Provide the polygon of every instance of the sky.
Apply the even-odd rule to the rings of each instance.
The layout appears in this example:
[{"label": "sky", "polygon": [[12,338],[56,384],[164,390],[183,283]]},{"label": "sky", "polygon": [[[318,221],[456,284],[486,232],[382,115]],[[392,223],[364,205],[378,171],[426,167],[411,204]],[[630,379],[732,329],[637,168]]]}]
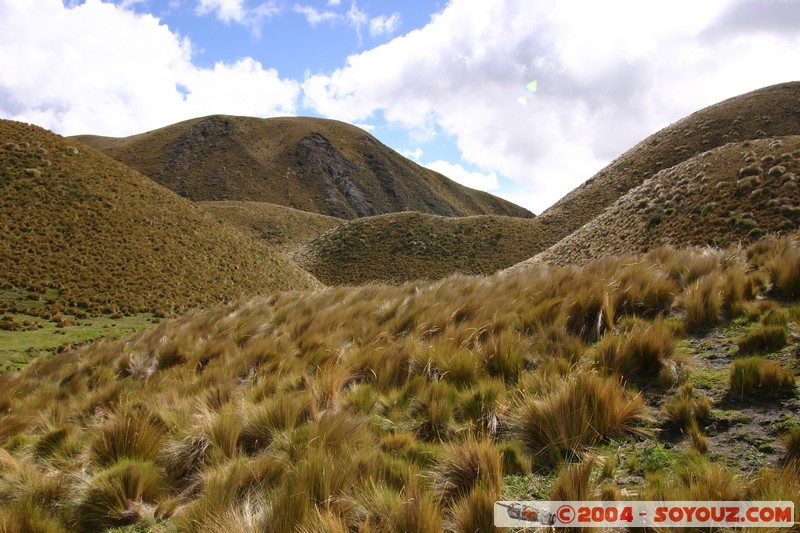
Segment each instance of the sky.
[{"label": "sky", "polygon": [[113,0],[0,0],[0,117],[34,123],[64,135],[84,134],[127,136],[192,118],[218,113],[261,117],[307,115],[344,120],[363,128],[400,153],[463,184],[501,196],[539,213],[647,136],[697,110],[727,98],[776,83],[800,79],[800,0]]}]

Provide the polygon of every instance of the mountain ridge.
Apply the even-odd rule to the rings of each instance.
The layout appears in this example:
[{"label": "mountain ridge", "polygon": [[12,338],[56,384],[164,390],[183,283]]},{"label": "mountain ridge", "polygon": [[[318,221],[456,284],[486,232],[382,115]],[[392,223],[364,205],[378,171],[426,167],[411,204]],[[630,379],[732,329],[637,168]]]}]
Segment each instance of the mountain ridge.
[{"label": "mountain ridge", "polygon": [[212,115],[181,122],[158,129],[124,138],[114,138],[85,135],[73,137],[136,169],[182,196],[195,201],[241,200],[266,202],[345,219],[350,219],[401,211],[417,211],[446,216],[464,216],[486,214],[533,217],[529,211],[490,194],[465,187],[402,156],[365,131],[344,122],[308,117],[291,117],[261,118]]}]

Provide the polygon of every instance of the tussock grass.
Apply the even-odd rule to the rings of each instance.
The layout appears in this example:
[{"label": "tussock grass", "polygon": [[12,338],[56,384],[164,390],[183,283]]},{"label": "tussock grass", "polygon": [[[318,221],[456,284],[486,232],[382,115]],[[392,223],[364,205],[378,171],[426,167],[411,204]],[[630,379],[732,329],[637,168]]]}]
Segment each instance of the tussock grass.
[{"label": "tussock grass", "polygon": [[800,468],[800,429],[795,428],[784,435],[783,440],[785,450],[784,459],[785,463],[797,463]]},{"label": "tussock grass", "polygon": [[683,304],[686,315],[686,323],[689,328],[701,328],[716,325],[719,321],[719,314],[723,306],[723,279],[718,273],[713,273],[705,275],[691,284],[685,292]]},{"label": "tussock grass", "polygon": [[156,460],[166,435],[166,428],[163,423],[154,417],[141,413],[130,412],[117,415],[97,428],[90,444],[90,450],[93,461],[98,465],[107,466],[124,459]]},{"label": "tussock grass", "polygon": [[777,350],[783,347],[787,341],[787,336],[785,326],[776,326],[764,325],[751,330],[745,335],[736,340],[740,352],[744,354],[748,354],[760,352],[769,352]]},{"label": "tussock grass", "polygon": [[515,414],[510,422],[514,433],[528,448],[535,459],[560,461],[565,455],[574,457],[585,448],[614,435],[647,433],[639,424],[647,419],[647,410],[640,397],[628,395],[616,380],[591,373],[581,373],[574,377],[566,378],[551,392],[541,397],[523,396],[513,410]]},{"label": "tussock grass", "polygon": [[502,484],[501,455],[490,442],[469,438],[464,441],[446,446],[443,452],[443,456],[433,471],[433,482],[437,493],[442,500],[450,501],[466,495],[475,487],[481,485],[492,492],[499,492]]},{"label": "tussock grass", "polygon": [[[639,258],[609,258],[585,268],[549,268],[488,278],[455,277],[433,283],[330,289],[313,293],[282,293],[190,313],[121,341],[108,341],[36,360],[21,372],[0,378],[0,418],[7,420],[0,455],[0,500],[4,519],[25,525],[20,513],[31,508],[30,519],[44,527],[75,529],[104,520],[84,497],[95,485],[110,516],[119,527],[189,531],[274,530],[392,531],[491,528],[492,502],[505,492],[506,475],[521,478],[535,470],[543,483],[523,489],[546,498],[552,482],[573,476],[553,469],[612,447],[629,458],[588,481],[591,497],[620,498],[625,467],[649,477],[641,494],[717,495],[728,472],[706,457],[681,469],[682,480],[667,467],[682,459],[684,446],[645,445],[654,435],[646,404],[661,402],[663,425],[684,432],[692,456],[716,450],[715,425],[707,424],[710,402],[686,384],[671,395],[653,381],[697,354],[689,352],[750,322],[753,328],[792,328],[792,315],[766,292],[755,303],[746,289],[741,303],[749,314],[728,326],[693,335],[673,349],[688,324],[683,304],[696,285],[712,278],[722,297],[717,319],[724,323],[735,315],[727,306],[731,280],[763,274],[783,247],[766,244],[756,256],[732,250],[692,262],[694,251],[678,255],[692,270],[679,269],[667,249]],[[759,384],[792,379],[788,370],[775,373],[757,363]],[[142,479],[119,490],[122,465],[135,465],[128,476]],[[752,485],[734,475],[732,492],[746,496]],[[583,317],[571,319],[578,302],[589,302]],[[772,468],[781,491],[794,485]],[[596,325],[600,316],[602,335],[579,324]],[[752,392],[760,393],[775,387],[755,385]],[[739,403],[750,397],[731,392]]]},{"label": "tussock grass", "polygon": [[598,343],[594,358],[596,363],[601,369],[617,373],[625,378],[640,377],[652,378],[657,376],[664,363],[670,359],[674,350],[675,342],[672,329],[660,321],[655,322],[638,322],[631,328],[626,337],[622,338],[608,334]]},{"label": "tussock grass", "polygon": [[80,488],[75,497],[75,519],[80,531],[89,531],[131,525],[146,519],[148,512],[153,513],[145,507],[151,505],[163,494],[165,487],[163,473],[150,462],[124,460],[92,476]]},{"label": "tussock grass", "polygon": [[793,388],[795,383],[794,374],[789,370],[784,368],[777,362],[755,356],[738,359],[732,363],[730,373],[730,389],[731,393],[741,396],[758,392],[760,393],[782,391]]}]

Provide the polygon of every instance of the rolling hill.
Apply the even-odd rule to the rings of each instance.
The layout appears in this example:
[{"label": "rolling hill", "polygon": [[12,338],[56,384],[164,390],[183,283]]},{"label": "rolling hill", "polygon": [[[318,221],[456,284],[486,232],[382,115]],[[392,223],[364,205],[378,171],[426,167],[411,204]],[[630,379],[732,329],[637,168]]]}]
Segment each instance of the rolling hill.
[{"label": "rolling hill", "polygon": [[261,242],[242,233],[132,169],[88,147],[34,126],[4,120],[0,122],[0,219],[3,237],[0,241],[0,286],[5,293],[22,290],[53,308],[79,308],[91,312],[114,309],[125,312],[158,308],[170,310],[209,304],[250,294],[319,287],[318,281]]},{"label": "rolling hill", "polygon": [[658,172],[670,168],[697,155],[732,142],[800,134],[800,82],[792,82],[762,88],[721,102],[698,111],[649,136],[539,215],[540,223],[548,225],[546,249],[599,215],[621,197]]},{"label": "rolling hill", "polygon": [[291,257],[325,284],[348,285],[375,282],[399,282],[418,279],[439,279],[454,273],[469,274],[490,274],[524,260],[541,249],[542,227],[536,218],[531,219],[499,216],[445,217],[412,212],[389,214],[350,221],[318,237],[301,248]]},{"label": "rolling hill", "polygon": [[229,201],[203,201],[196,204],[220,219],[242,230],[282,251],[290,251],[344,223],[342,219],[294,209],[283,206],[261,202]]},{"label": "rolling hill", "polygon": [[800,228],[800,136],[785,137],[730,143],[692,158],[669,169],[662,170],[623,196],[597,217],[526,263],[544,262],[554,264],[583,264],[604,255],[645,252],[662,245],[683,246],[725,246],[756,241],[766,234],[786,233]]},{"label": "rolling hill", "polygon": [[[303,266],[326,283],[339,284],[438,278],[452,273],[483,274],[506,268],[528,253],[532,257],[552,247],[552,253],[543,253],[535,259],[558,263],[585,262],[608,253],[646,251],[659,244],[729,244],[797,227],[790,211],[798,200],[791,191],[794,160],[785,160],[789,166],[784,177],[770,176],[772,165],[760,158],[772,158],[779,167],[783,158],[792,156],[794,141],[787,137],[785,148],[771,146],[779,136],[800,134],[800,83],[787,83],[754,91],[703,109],[648,137],[533,220],[473,217],[449,220],[406,214],[362,219],[345,224],[307,244],[295,257]],[[757,151],[759,172],[745,177],[764,181],[755,197],[733,192],[741,169],[749,164],[742,154]],[[727,221],[748,212],[753,218],[731,224]],[[643,183],[651,183],[638,193],[632,192]],[[575,237],[569,235],[586,224]],[[710,205],[709,194],[718,202]]]},{"label": "rolling hill", "polygon": [[304,117],[264,119],[217,115],[190,120],[145,133],[124,138],[111,138],[86,135],[75,138],[136,169],[184,197],[197,201],[243,200],[273,203],[298,209],[346,219],[403,211],[416,211],[446,216],[462,216],[490,214],[530,217],[529,211],[487,193],[467,188],[398,154],[361,129],[338,121]]}]

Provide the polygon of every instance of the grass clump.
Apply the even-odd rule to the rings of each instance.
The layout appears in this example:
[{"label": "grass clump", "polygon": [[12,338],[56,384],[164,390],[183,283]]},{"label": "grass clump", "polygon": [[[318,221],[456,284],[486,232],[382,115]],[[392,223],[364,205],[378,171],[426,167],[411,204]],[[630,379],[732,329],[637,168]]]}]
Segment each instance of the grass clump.
[{"label": "grass clump", "polygon": [[512,431],[527,447],[534,459],[561,461],[565,456],[574,457],[585,448],[614,435],[648,433],[640,425],[647,417],[647,409],[639,395],[631,397],[615,379],[588,372],[565,378],[548,393],[540,397],[528,395],[522,397],[512,411],[514,414],[511,421]]},{"label": "grass clump", "polygon": [[729,386],[731,393],[741,396],[752,394],[756,392],[781,391],[793,388],[795,383],[794,374],[789,370],[782,367],[779,363],[756,356],[737,359],[731,364]]},{"label": "grass clump", "polygon": [[785,326],[774,326],[766,325],[754,328],[736,341],[740,352],[744,354],[748,354],[760,352],[769,352],[777,350],[783,347],[787,341],[787,336]]},{"label": "grass clump", "polygon": [[463,442],[451,444],[445,447],[442,458],[433,470],[433,483],[441,499],[450,501],[466,495],[475,487],[481,485],[493,492],[499,492],[502,485],[502,459],[500,453],[490,441],[469,438]]},{"label": "grass clump", "polygon": [[652,378],[658,375],[664,363],[671,358],[675,345],[673,330],[661,321],[651,322],[642,321],[636,323],[624,339],[610,334],[604,336],[598,344],[594,357],[595,362],[601,369],[616,373],[626,378],[637,377],[645,377]]}]

